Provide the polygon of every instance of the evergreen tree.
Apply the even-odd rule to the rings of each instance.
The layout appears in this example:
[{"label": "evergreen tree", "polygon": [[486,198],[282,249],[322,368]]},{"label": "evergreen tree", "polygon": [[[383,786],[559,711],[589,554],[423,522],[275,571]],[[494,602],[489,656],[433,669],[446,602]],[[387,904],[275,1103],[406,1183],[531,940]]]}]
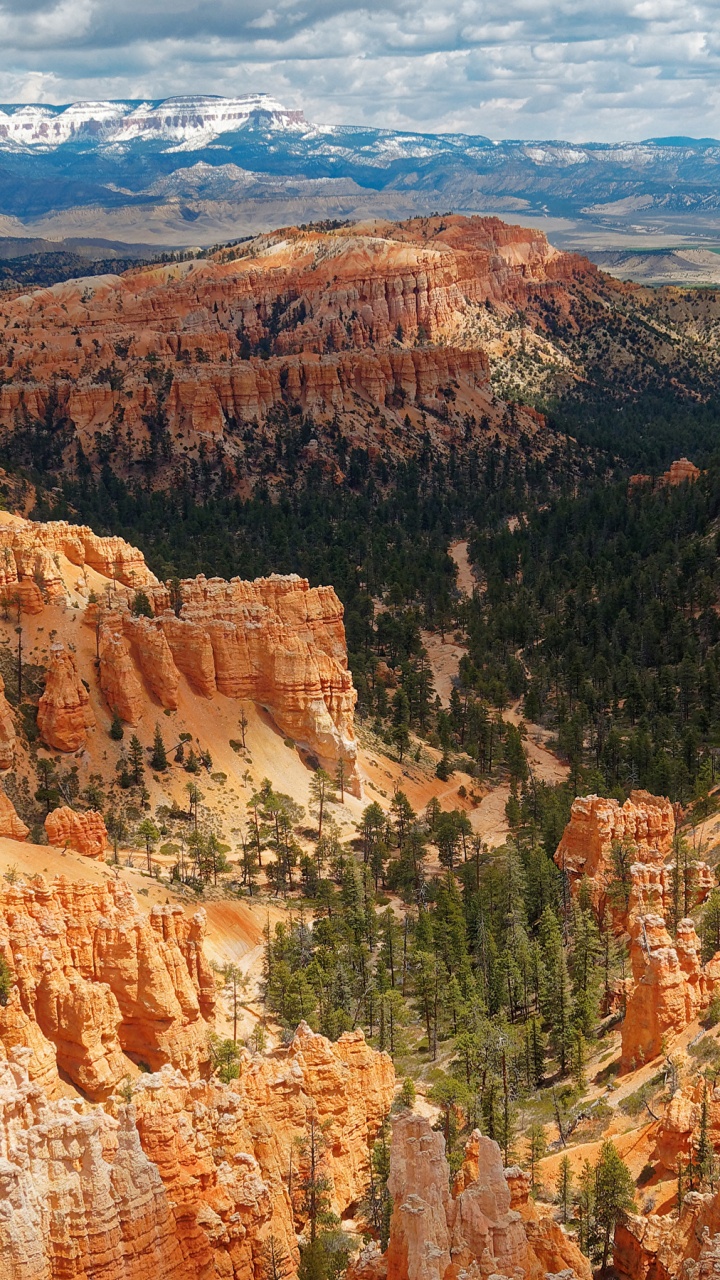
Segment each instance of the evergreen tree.
[{"label": "evergreen tree", "polygon": [[168,766],[167,755],[165,745],[163,740],[159,723],[156,722],[155,729],[152,755],[151,760],[151,768],[157,772],[164,772]]},{"label": "evergreen tree", "polygon": [[144,772],[144,761],[142,744],[136,734],[131,737],[129,748],[129,767],[133,785],[138,786],[142,784]]},{"label": "evergreen tree", "polygon": [[569,1221],[572,1196],[573,1179],[571,1162],[568,1156],[564,1154],[560,1163],[556,1183],[556,1189],[557,1199],[561,1208],[561,1218],[564,1225]]},{"label": "evergreen tree", "polygon": [[601,1275],[606,1273],[610,1245],[615,1226],[622,1217],[634,1209],[634,1183],[629,1171],[611,1139],[603,1142],[595,1169],[595,1202],[594,1211],[602,1253],[601,1258]]}]

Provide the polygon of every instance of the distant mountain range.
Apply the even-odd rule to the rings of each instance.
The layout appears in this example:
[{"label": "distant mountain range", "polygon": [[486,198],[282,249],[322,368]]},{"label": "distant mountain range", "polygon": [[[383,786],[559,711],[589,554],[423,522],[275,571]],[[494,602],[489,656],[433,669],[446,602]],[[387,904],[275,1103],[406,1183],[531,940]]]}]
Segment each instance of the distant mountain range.
[{"label": "distant mountain range", "polygon": [[569,219],[580,235],[593,232],[597,248],[610,247],[616,233],[657,236],[669,232],[713,242],[720,232],[720,140],[677,137],[613,144],[493,139],[461,134],[432,135],[355,126],[316,125],[264,93],[234,98],[187,96],[147,102],[81,102],[65,106],[7,105],[0,107],[0,237],[81,241],[84,237],[157,248],[204,245],[287,223],[314,219],[400,216],[433,210],[494,211],[516,219]]}]

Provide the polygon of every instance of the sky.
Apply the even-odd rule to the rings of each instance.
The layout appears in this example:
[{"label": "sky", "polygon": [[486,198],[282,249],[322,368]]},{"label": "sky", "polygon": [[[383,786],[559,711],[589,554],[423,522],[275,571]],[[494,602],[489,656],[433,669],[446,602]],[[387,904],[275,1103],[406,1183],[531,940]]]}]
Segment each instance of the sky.
[{"label": "sky", "polygon": [[430,132],[462,131],[495,137],[612,141],[671,135],[720,136],[720,0],[559,0],[391,0],[363,7],[345,0],[279,0],[271,6],[255,0],[0,0],[0,101],[62,103],[81,99],[156,98],[188,93],[240,94],[265,90],[317,123],[353,123]]}]

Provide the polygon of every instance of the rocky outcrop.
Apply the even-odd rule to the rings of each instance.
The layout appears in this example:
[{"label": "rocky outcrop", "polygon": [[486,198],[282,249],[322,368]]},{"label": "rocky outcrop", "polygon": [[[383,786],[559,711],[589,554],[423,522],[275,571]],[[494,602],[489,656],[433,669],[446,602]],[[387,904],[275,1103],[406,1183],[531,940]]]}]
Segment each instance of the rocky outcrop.
[{"label": "rocky outcrop", "polygon": [[602,911],[605,905],[608,885],[614,876],[613,849],[614,844],[629,846],[631,862],[661,869],[671,853],[675,831],[675,814],[671,802],[663,797],[655,797],[644,791],[632,791],[630,798],[621,806],[615,799],[607,799],[594,795],[578,797],[573,801],[571,815],[555,854],[555,863],[568,878],[572,889],[576,890],[581,880],[585,879],[596,909]]},{"label": "rocky outcrop", "polygon": [[95,624],[98,628],[99,680],[101,689],[110,710],[127,723],[135,725],[139,722],[145,699],[135,666],[131,657],[129,644],[122,630],[122,622],[119,615],[108,614]]},{"label": "rocky outcrop", "polygon": [[14,719],[11,708],[5,695],[5,684],[0,675],[0,770],[11,768],[14,762],[16,739]]},{"label": "rocky outcrop", "polygon": [[356,694],[348,668],[342,605],[332,587],[311,588],[306,580],[290,574],[248,581],[196,578],[181,581],[179,613],[171,610],[169,592],[164,586],[148,590],[157,615],[154,619],[134,618],[126,609],[99,612],[100,683],[109,706],[131,724],[137,723],[146,698],[136,673],[135,657],[148,691],[164,708],[178,707],[179,674],[185,675],[196,693],[209,698],[217,692],[231,698],[253,701],[267,708],[281,732],[334,773],[340,760],[344,763],[347,789],[360,794],[353,719]]},{"label": "rocky outcrop", "polygon": [[116,1118],[99,1109],[88,1111],[67,1099],[49,1103],[41,1088],[27,1077],[21,1049],[8,1063],[0,1062],[0,1198],[4,1207],[0,1218],[0,1253],[6,1280],[44,1280],[61,1275],[69,1280],[87,1280],[101,1268],[105,1280],[171,1280],[186,1275],[172,1211],[158,1171],[141,1149],[132,1106],[120,1107]]},{"label": "rocky outcrop", "polygon": [[74,752],[85,744],[88,730],[95,722],[88,693],[78,673],[73,656],[57,641],[51,648],[50,663],[46,679],[45,688],[39,702],[37,720],[38,728],[44,741],[51,749],[63,752]]},{"label": "rocky outcrop", "polygon": [[154,584],[158,581],[148,568],[140,551],[119,537],[99,537],[89,527],[72,525],[65,521],[35,522],[0,512],[0,592],[8,595],[17,583],[28,590],[30,585],[34,586],[39,598],[34,609],[26,608],[28,612],[41,611],[44,599],[53,600],[65,597],[66,591],[60,567],[60,556],[81,570],[92,569],[109,581],[137,589]]},{"label": "rocky outcrop", "polygon": [[613,1265],[619,1280],[716,1280],[718,1272],[715,1268],[720,1255],[720,1195],[692,1191],[685,1194],[680,1215],[628,1215],[615,1229]]},{"label": "rocky outcrop", "polygon": [[699,478],[702,473],[691,461],[684,457],[673,462],[667,472],[655,478],[645,474],[636,474],[630,477],[629,484],[630,491],[645,485],[652,485],[656,487],[673,487],[686,482],[693,483]]},{"label": "rocky outcrop", "polygon": [[107,847],[108,833],[102,815],[96,811],[77,812],[66,806],[50,811],[45,820],[45,828],[50,844],[62,848],[71,848],[84,855],[93,858],[102,858]]},{"label": "rocky outcrop", "polygon": [[8,796],[0,788],[0,836],[13,840],[26,841],[30,829],[21,820]]},{"label": "rocky outcrop", "polygon": [[[476,1131],[469,1141],[461,1177],[456,1179],[453,1199],[448,1188],[448,1169],[443,1138],[423,1116],[405,1115],[394,1123],[388,1186],[393,1202],[389,1245],[383,1267],[375,1267],[375,1275],[386,1275],[388,1280],[447,1280],[464,1273],[479,1277],[525,1275],[533,1280],[545,1279],[549,1266],[558,1267],[569,1280],[590,1280],[590,1265],[556,1223],[541,1223],[528,1204],[526,1179],[515,1169],[504,1172],[498,1144]],[[521,1201],[524,1213],[512,1204],[510,1186],[514,1187],[516,1204]]]},{"label": "rocky outcrop", "polygon": [[342,1215],[363,1195],[369,1173],[368,1151],[393,1096],[394,1076],[390,1059],[367,1048],[360,1033],[345,1035],[334,1046],[302,1026],[288,1048],[263,1059],[242,1053],[239,1079],[227,1087],[214,1080],[191,1082],[168,1065],[157,1074],[141,1075],[99,1109],[63,1100],[49,1104],[24,1067],[29,1050],[12,1049],[9,1062],[0,1062],[0,1186],[5,1194],[0,1219],[0,1252],[13,1280],[43,1280],[60,1273],[64,1280],[88,1280],[91,1266],[103,1259],[103,1280],[211,1280],[253,1280],[264,1273],[265,1241],[270,1233],[296,1270],[298,1259],[296,1233],[303,1221],[294,1217],[289,1182],[310,1111],[322,1119],[327,1141],[324,1174],[329,1180],[334,1208]]},{"label": "rocky outcrop", "polygon": [[40,876],[31,882],[5,886],[0,893],[0,948],[14,974],[22,1010],[55,1047],[57,1064],[89,1097],[105,1097],[128,1070],[128,1058],[154,1069],[168,1062],[196,1076],[208,1067],[208,1023],[214,1007],[214,980],[203,954],[204,914],[187,918],[179,907],[156,907],[143,915],[132,893],[121,882],[104,885],[70,884],[61,877],[47,887]]},{"label": "rocky outcrop", "polygon": [[[406,455],[418,427],[432,437],[433,446],[446,453],[470,434],[480,447],[487,445],[487,423],[502,429],[504,408],[490,392],[488,356],[462,328],[485,302],[506,310],[530,307],[540,328],[546,320],[545,299],[568,313],[568,284],[582,278],[592,289],[598,277],[594,267],[555,250],[541,233],[486,218],[451,218],[333,229],[287,228],[259,239],[239,253],[223,252],[187,268],[180,264],[160,265],[108,279],[90,295],[79,281],[65,284],[62,299],[51,289],[4,302],[1,329],[12,329],[14,357],[0,392],[0,426],[11,431],[31,419],[52,422],[73,458],[79,444],[90,465],[98,471],[110,449],[114,466],[144,459],[151,448],[164,486],[207,449],[223,463],[225,480],[245,491],[266,471],[247,429],[258,423],[271,449],[279,435],[278,424],[285,414],[313,416],[316,432],[292,467],[320,465],[331,475],[340,475],[337,453],[327,427],[342,412],[344,429],[358,446]],[[513,413],[518,429],[547,449],[546,420],[518,405]],[[142,586],[120,551],[103,556],[103,574],[118,561],[121,582]],[[70,550],[92,563],[85,543]],[[408,412],[413,415],[411,436],[403,430]],[[283,450],[273,451],[274,462],[283,469]]]},{"label": "rocky outcrop", "polygon": [[653,1059],[706,1007],[713,992],[720,989],[720,953],[703,966],[700,959],[701,945],[691,918],[678,922],[674,944],[662,916],[648,915],[634,920],[631,941],[631,959],[634,982],[622,1027],[622,1070],[631,1070]]}]

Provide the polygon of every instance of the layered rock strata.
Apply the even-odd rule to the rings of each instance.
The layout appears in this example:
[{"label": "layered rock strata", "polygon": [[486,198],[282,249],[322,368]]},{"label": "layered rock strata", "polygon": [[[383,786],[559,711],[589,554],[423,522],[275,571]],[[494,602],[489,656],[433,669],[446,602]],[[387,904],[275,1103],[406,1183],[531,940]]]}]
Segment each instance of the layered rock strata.
[{"label": "layered rock strata", "polygon": [[0,676],[0,770],[10,769],[14,763],[16,740],[15,725],[12,710],[5,695],[5,685],[2,676]]},{"label": "layered rock strata", "polygon": [[29,829],[16,812],[14,805],[4,791],[0,788],[0,836],[19,841],[25,841],[29,833]]},{"label": "layered rock strata", "polygon": [[678,921],[675,939],[671,939],[664,918],[654,915],[640,917],[633,922],[630,953],[634,983],[628,1002],[622,1028],[622,1069],[631,1070],[657,1057],[688,1024],[706,1009],[714,993],[720,991],[720,951],[703,966],[701,959],[701,942],[692,919]]},{"label": "layered rock strata", "polygon": [[607,799],[593,795],[578,797],[573,801],[571,815],[555,854],[555,863],[568,878],[572,889],[576,889],[580,881],[585,877],[596,908],[602,909],[606,900],[607,886],[616,874],[612,856],[614,844],[631,846],[632,862],[662,868],[671,854],[675,829],[675,816],[672,804],[665,797],[655,797],[644,791],[633,791],[629,799],[621,806],[615,799]]},{"label": "layered rock strata", "polygon": [[[30,419],[52,421],[73,459],[78,443],[92,466],[130,451],[138,461],[151,449],[160,466],[188,464],[182,453],[211,445],[225,453],[227,476],[244,485],[256,465],[257,424],[272,434],[278,413],[296,411],[325,422],[341,411],[351,429],[387,413],[398,428],[409,410],[431,415],[427,426],[439,446],[447,446],[442,423],[453,417],[503,419],[490,393],[487,355],[459,337],[468,310],[487,303],[506,309],[535,305],[540,295],[568,314],[567,286],[581,278],[592,289],[598,276],[592,265],[555,250],[540,233],[487,218],[454,217],[331,230],[286,228],[242,248],[195,263],[159,265],[86,284],[73,282],[5,302],[0,327],[0,362],[7,370],[0,392],[0,426],[9,431]],[[516,412],[521,429],[535,435],[545,421],[519,407]],[[390,432],[382,435],[383,445],[401,455],[409,444]],[[12,332],[12,357],[1,339]],[[541,325],[546,313],[541,305],[535,312]]]},{"label": "layered rock strata", "polygon": [[179,611],[172,611],[166,587],[148,589],[157,617],[136,619],[128,610],[100,611],[99,622],[100,683],[110,708],[131,724],[137,723],[146,699],[136,671],[140,672],[148,692],[165,708],[177,708],[180,673],[187,678],[195,692],[210,698],[217,692],[231,698],[254,701],[267,709],[282,732],[334,773],[342,760],[348,789],[358,794],[357,753],[353,722],[356,694],[347,664],[342,605],[332,587],[311,588],[306,580],[290,574],[249,581],[196,578],[181,581]]},{"label": "layered rock strata", "polygon": [[[59,595],[53,584],[59,580],[64,594],[68,564],[90,567],[104,578],[106,589],[84,606],[83,620],[96,631],[97,672],[89,668],[87,685],[97,678],[107,706],[129,725],[137,725],[151,701],[173,711],[179,705],[181,675],[187,678],[194,692],[210,698],[219,693],[232,698],[253,701],[266,708],[282,733],[333,774],[342,761],[347,789],[360,794],[353,720],[356,695],[348,668],[342,605],[332,587],[312,587],[297,575],[265,577],[254,581],[197,578],[184,580],[174,595],[149,572],[139,551],[118,538],[98,538],[88,528],[57,522],[43,525],[8,516],[0,522],[0,600],[3,588],[2,569],[8,590],[26,585],[38,612]],[[72,753],[84,746],[95,719],[87,687],[73,655],[60,642],[52,645],[44,693],[38,706],[38,728],[50,749]],[[0,690],[0,769],[13,763],[15,738],[12,712]],[[132,612],[137,594],[133,586],[145,592],[155,617]],[[83,604],[90,593],[86,582],[78,580],[76,604]]]},{"label": "layered rock strata", "polygon": [[87,566],[109,581],[138,589],[157,583],[157,579],[149,570],[140,551],[118,537],[99,537],[87,526],[72,525],[65,521],[33,522],[1,513],[0,518],[0,599],[9,602],[19,599],[25,612],[41,613],[44,602],[65,598],[66,590],[58,559],[63,556],[82,572]]},{"label": "layered rock strata", "polygon": [[72,884],[61,877],[48,887],[39,876],[30,884],[6,885],[0,892],[0,949],[14,975],[21,1009],[55,1047],[57,1067],[90,1097],[106,1097],[128,1071],[128,1057],[155,1069],[168,1062],[196,1076],[208,1068],[208,1032],[215,999],[213,976],[201,950],[205,924],[202,911],[188,919],[179,907],[153,907],[149,914],[142,913],[132,893],[120,882],[100,886],[87,883]]},{"label": "layered rock strata", "polygon": [[344,1215],[363,1195],[369,1174],[368,1151],[393,1098],[394,1076],[390,1059],[367,1048],[360,1033],[344,1035],[335,1046],[302,1026],[286,1050],[265,1059],[242,1053],[239,1079],[229,1087],[210,1080],[191,1083],[172,1067],[137,1079],[123,1101],[116,1095],[103,1110],[64,1100],[49,1103],[24,1066],[27,1050],[12,1050],[9,1063],[0,1063],[0,1184],[4,1192],[4,1210],[0,1218],[0,1252],[12,1280],[45,1280],[58,1274],[65,1280],[88,1280],[101,1260],[103,1280],[134,1280],[148,1273],[160,1280],[250,1280],[265,1272],[267,1241],[271,1235],[294,1271],[298,1260],[296,1232],[304,1223],[294,1215],[289,1182],[310,1112],[320,1118],[328,1141],[324,1167],[335,1212]]}]

